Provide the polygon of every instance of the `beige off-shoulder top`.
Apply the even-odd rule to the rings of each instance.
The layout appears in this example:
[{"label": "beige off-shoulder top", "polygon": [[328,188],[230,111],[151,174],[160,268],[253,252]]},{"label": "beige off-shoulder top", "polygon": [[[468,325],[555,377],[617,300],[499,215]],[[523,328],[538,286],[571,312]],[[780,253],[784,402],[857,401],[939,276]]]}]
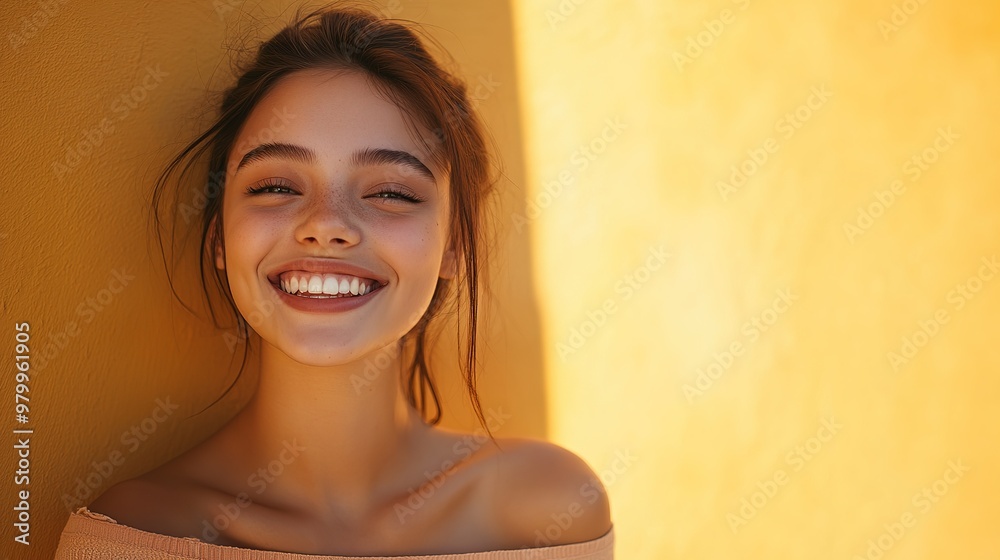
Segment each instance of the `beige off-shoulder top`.
[{"label": "beige off-shoulder top", "polygon": [[371,557],[314,555],[249,549],[206,543],[194,537],[178,537],[156,534],[119,524],[112,518],[81,507],[72,513],[63,530],[54,560],[186,560],[195,559],[218,560],[490,560],[613,560],[613,528],[600,538],[579,543],[537,548],[499,550],[467,553],[412,556],[389,556]]}]

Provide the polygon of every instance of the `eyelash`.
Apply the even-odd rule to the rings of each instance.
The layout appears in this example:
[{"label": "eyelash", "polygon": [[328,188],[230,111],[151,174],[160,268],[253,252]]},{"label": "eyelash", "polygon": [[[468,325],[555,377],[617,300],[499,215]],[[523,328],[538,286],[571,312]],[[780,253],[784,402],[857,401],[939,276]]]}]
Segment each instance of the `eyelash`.
[{"label": "eyelash", "polygon": [[291,191],[290,187],[279,183],[263,182],[263,183],[252,185],[246,189],[246,194],[280,194],[274,191],[270,191],[267,189],[284,189]]},{"label": "eyelash", "polygon": [[290,193],[293,189],[291,187],[278,181],[266,179],[265,180],[247,187],[247,194],[284,194],[277,192],[268,189],[284,189]]},{"label": "eyelash", "polygon": [[[368,196],[372,197],[386,199],[396,199],[417,204],[425,201],[424,199],[410,192],[398,187],[386,186],[385,188]],[[292,191],[290,187],[280,183],[265,182],[252,185],[246,189],[246,193],[251,195],[262,194],[290,194]],[[285,189],[289,193],[284,193],[268,189]],[[391,196],[382,196],[384,195],[393,195]]]},{"label": "eyelash", "polygon": [[[378,192],[370,196],[381,198],[386,198],[390,199],[395,198],[414,203],[419,203],[424,202],[424,199],[414,194],[399,187],[387,186]],[[394,195],[390,197],[379,196],[387,194]]]}]

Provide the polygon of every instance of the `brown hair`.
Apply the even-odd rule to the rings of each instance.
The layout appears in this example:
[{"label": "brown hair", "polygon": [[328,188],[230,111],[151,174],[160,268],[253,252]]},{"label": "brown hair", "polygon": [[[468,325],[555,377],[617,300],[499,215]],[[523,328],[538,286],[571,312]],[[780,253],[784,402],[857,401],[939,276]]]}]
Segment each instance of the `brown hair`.
[{"label": "brown hair", "polygon": [[[225,275],[213,266],[216,245],[224,241],[221,215],[227,160],[242,126],[258,102],[281,79],[295,71],[318,68],[359,71],[368,76],[374,86],[434,135],[422,140],[431,157],[450,172],[451,237],[463,261],[455,302],[460,313],[463,292],[467,298],[464,379],[475,413],[490,436],[476,390],[477,312],[482,271],[480,261],[484,247],[483,226],[486,200],[494,185],[484,129],[471,104],[465,83],[441,66],[429,53],[413,28],[398,20],[388,20],[358,8],[320,9],[295,18],[294,22],[260,45],[255,57],[233,86],[224,92],[219,114],[214,123],[180,152],[161,173],[153,190],[152,211],[161,252],[164,248],[160,225],[161,198],[171,175],[179,171],[182,178],[208,153],[208,180],[203,188],[205,205],[201,212],[200,281],[215,326],[220,327],[208,288],[208,270],[237,320],[241,340],[248,341],[237,378],[209,408],[231,390],[246,364],[249,342],[247,327],[232,298]],[[432,319],[442,313],[445,299],[451,291],[450,280],[439,279],[430,305],[404,340],[412,343],[412,357],[404,390],[410,404],[427,420],[429,392],[436,413],[428,422],[438,424],[443,412],[427,361],[428,327]],[[167,265],[167,273],[172,292],[178,297]]]}]

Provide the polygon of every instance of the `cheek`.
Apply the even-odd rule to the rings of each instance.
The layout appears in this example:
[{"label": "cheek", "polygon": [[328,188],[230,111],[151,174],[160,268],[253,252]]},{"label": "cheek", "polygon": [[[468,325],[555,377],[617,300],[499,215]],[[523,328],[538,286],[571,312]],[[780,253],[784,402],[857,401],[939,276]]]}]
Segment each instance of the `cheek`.
[{"label": "cheek", "polygon": [[228,246],[241,253],[251,253],[255,250],[267,245],[279,236],[288,232],[292,226],[292,218],[286,213],[278,212],[273,209],[247,207],[233,210],[225,216],[225,229]]},{"label": "cheek", "polygon": [[[404,227],[388,229],[378,236],[384,241],[385,250],[393,255],[393,260],[399,263],[399,267],[420,275],[421,283],[436,283],[445,245],[443,232],[431,220],[418,224],[414,224]],[[402,275],[404,270],[396,270]]]},{"label": "cheek", "polygon": [[245,212],[235,212],[228,216],[225,225],[226,259],[226,276],[233,299],[240,314],[250,327],[259,332],[265,326],[262,322],[268,317],[278,301],[278,296],[260,281],[262,272],[259,267],[268,250],[274,224],[263,222]]},{"label": "cheek", "polygon": [[226,216],[224,231],[227,276],[234,295],[238,292],[246,295],[249,286],[257,282],[258,268],[266,253],[273,237],[273,233],[277,224],[245,212],[235,212]]}]

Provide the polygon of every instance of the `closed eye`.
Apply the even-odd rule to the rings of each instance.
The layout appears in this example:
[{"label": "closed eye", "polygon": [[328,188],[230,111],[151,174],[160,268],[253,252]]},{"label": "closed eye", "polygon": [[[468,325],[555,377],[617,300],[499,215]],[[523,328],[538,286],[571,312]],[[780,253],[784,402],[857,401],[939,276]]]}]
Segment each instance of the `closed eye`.
[{"label": "closed eye", "polygon": [[293,193],[294,191],[288,186],[272,180],[266,180],[259,183],[253,184],[246,189],[246,194],[272,194]]},{"label": "closed eye", "polygon": [[394,185],[385,185],[378,191],[368,196],[368,198],[373,198],[387,200],[397,200],[417,204],[425,201],[424,199],[407,189]]}]

